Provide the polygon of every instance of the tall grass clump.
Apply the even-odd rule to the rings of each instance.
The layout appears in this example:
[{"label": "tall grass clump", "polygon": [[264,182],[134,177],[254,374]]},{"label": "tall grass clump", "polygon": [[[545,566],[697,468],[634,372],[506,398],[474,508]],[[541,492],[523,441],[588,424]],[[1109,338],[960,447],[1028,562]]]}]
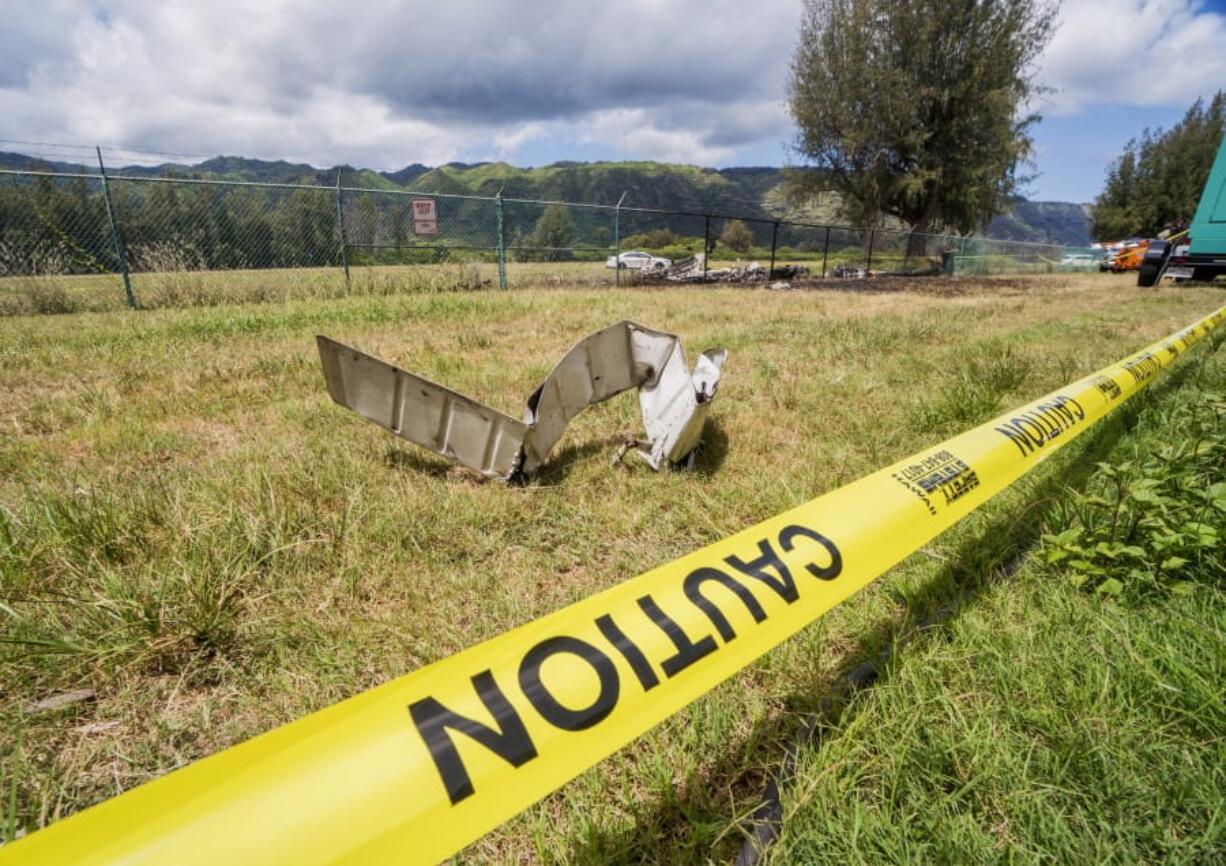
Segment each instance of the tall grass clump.
[{"label": "tall grass clump", "polygon": [[969,358],[958,363],[951,374],[930,397],[923,400],[913,411],[913,424],[921,429],[944,432],[952,432],[984,422],[1005,408],[1004,398],[1017,393],[1032,375],[1033,363],[1011,346],[994,344],[981,348]]}]

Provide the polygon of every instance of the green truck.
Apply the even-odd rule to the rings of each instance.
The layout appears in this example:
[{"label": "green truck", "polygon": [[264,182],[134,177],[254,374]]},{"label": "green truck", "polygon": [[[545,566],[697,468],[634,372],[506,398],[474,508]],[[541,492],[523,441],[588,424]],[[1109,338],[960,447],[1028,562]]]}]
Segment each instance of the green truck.
[{"label": "green truck", "polygon": [[1210,281],[1220,276],[1226,276],[1226,136],[1219,149],[1186,239],[1178,242],[1157,240],[1152,242],[1144,257],[1139,271],[1138,285],[1145,287],[1153,286],[1164,276],[1172,278],[1178,282],[1189,280]]}]

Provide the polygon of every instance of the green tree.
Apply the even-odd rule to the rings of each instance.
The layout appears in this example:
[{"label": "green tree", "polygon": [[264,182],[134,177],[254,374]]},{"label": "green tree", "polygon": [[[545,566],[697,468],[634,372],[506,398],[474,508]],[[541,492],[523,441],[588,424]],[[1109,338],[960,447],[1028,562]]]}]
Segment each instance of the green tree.
[{"label": "green tree", "polygon": [[1033,80],[1033,64],[1050,39],[1056,9],[1045,0],[805,0],[799,42],[793,57],[789,85],[790,110],[800,130],[796,148],[812,169],[801,176],[809,192],[837,191],[845,216],[861,225],[876,225],[886,216],[894,216],[913,228],[909,252],[918,253],[923,245],[922,233],[949,229],[968,234],[1005,209],[1023,178],[1018,172],[1031,152],[1030,128],[1039,118],[1023,109],[1038,89]]},{"label": "green tree", "polygon": [[564,205],[556,204],[547,207],[537,221],[529,242],[530,246],[535,248],[536,257],[544,261],[558,261],[570,256],[567,248],[571,246],[575,232],[568,208]]},{"label": "green tree", "polygon": [[1092,213],[1090,235],[1097,240],[1130,238],[1141,221],[1132,211],[1136,197],[1137,159],[1135,141],[1129,143],[1124,152],[1109,167],[1103,192],[1097,198]]},{"label": "green tree", "polygon": [[720,241],[728,248],[739,253],[747,253],[754,243],[754,236],[744,221],[735,219],[727,222],[720,236]]},{"label": "green tree", "polygon": [[335,199],[325,191],[297,189],[280,203],[277,209],[277,260],[293,266],[313,266],[334,263],[339,260],[340,237],[337,229]]},{"label": "green tree", "polygon": [[512,232],[508,240],[508,245],[513,260],[517,262],[524,263],[532,261],[533,257],[533,252],[530,246],[530,238],[524,235],[522,229],[516,228]]},{"label": "green tree", "polygon": [[389,236],[388,242],[397,248],[409,245],[409,228],[412,222],[411,207],[407,202],[392,204],[388,209]]},{"label": "green tree", "polygon": [[345,204],[345,227],[347,240],[351,243],[362,244],[372,244],[380,242],[379,232],[380,224],[378,210],[373,196],[369,194],[359,194]]},{"label": "green tree", "polygon": [[1153,236],[1164,229],[1179,228],[1192,219],[1226,128],[1226,92],[1219,91],[1207,104],[1199,98],[1171,130],[1145,130],[1140,137],[1129,142],[1124,151],[1109,167],[1103,190],[1096,199],[1092,215],[1091,233],[1097,240],[1116,240],[1138,235]]},{"label": "green tree", "polygon": [[621,240],[622,250],[641,248],[652,251],[657,251],[665,247],[676,244],[681,239],[670,229],[665,227],[652,229],[643,232],[625,236]]}]

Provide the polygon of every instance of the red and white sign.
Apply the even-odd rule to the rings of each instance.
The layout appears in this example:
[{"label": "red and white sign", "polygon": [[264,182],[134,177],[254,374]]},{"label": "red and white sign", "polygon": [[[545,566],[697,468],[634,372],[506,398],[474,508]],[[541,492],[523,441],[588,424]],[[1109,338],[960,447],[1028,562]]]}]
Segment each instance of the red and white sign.
[{"label": "red and white sign", "polygon": [[433,199],[413,199],[411,202],[414,234],[423,235],[438,235],[436,204]]}]

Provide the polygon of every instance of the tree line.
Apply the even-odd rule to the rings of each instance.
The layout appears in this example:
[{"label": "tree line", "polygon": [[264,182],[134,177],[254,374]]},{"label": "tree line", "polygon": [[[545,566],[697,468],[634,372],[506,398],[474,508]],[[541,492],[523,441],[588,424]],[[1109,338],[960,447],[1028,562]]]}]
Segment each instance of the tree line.
[{"label": "tree line", "polygon": [[[342,246],[336,190],[327,187],[291,189],[212,183],[111,179],[109,192],[129,266],[133,272],[339,266]],[[0,184],[0,276],[118,272],[119,262],[100,178],[10,177]],[[442,262],[450,258],[494,260],[499,243],[499,219],[495,200],[437,197],[439,236],[414,235],[409,195],[344,192],[341,201],[345,252],[351,264],[396,264]],[[502,240],[512,261],[598,260],[612,252],[615,240],[613,210],[510,202],[502,206]],[[678,254],[702,249],[706,226],[702,216],[629,212],[621,214],[621,249],[642,248]],[[771,242],[771,224],[733,219],[711,221],[712,247],[718,240],[725,254],[746,254]],[[781,225],[778,242],[801,252],[820,250],[823,236],[819,230]]]},{"label": "tree line", "polygon": [[1109,165],[1103,189],[1093,205],[1092,236],[1099,240],[1118,240],[1137,236],[1152,237],[1163,231],[1177,232],[1185,228],[1193,217],[1218,149],[1226,133],[1226,92],[1218,91],[1208,102],[1198,98],[1179,122],[1167,130],[1144,130],[1140,137],[1129,142],[1122,153]]},{"label": "tree line", "polygon": [[[351,263],[435,263],[457,255],[462,258],[494,258],[499,243],[497,210],[493,200],[437,198],[440,234],[431,236],[414,234],[409,196],[347,192],[338,203],[336,191],[327,187],[288,189],[210,183],[110,180],[112,210],[131,271],[161,271],[312,267],[340,265],[343,245]],[[10,177],[0,185],[0,276],[117,272],[120,263],[101,181],[97,178]],[[502,236],[516,258],[526,261],[572,258],[566,247],[603,249],[611,244],[611,226],[590,226],[591,218],[575,221],[565,206],[520,206],[507,205]],[[343,234],[338,230],[338,214],[342,214]]]},{"label": "tree line", "polygon": [[[131,270],[182,270],[320,266],[340,261],[335,203],[326,190],[276,190],[204,184],[184,185],[170,183],[113,181],[110,185],[113,210]],[[0,185],[0,275],[77,274],[118,271],[119,261],[101,182],[95,179],[37,177]]]}]

